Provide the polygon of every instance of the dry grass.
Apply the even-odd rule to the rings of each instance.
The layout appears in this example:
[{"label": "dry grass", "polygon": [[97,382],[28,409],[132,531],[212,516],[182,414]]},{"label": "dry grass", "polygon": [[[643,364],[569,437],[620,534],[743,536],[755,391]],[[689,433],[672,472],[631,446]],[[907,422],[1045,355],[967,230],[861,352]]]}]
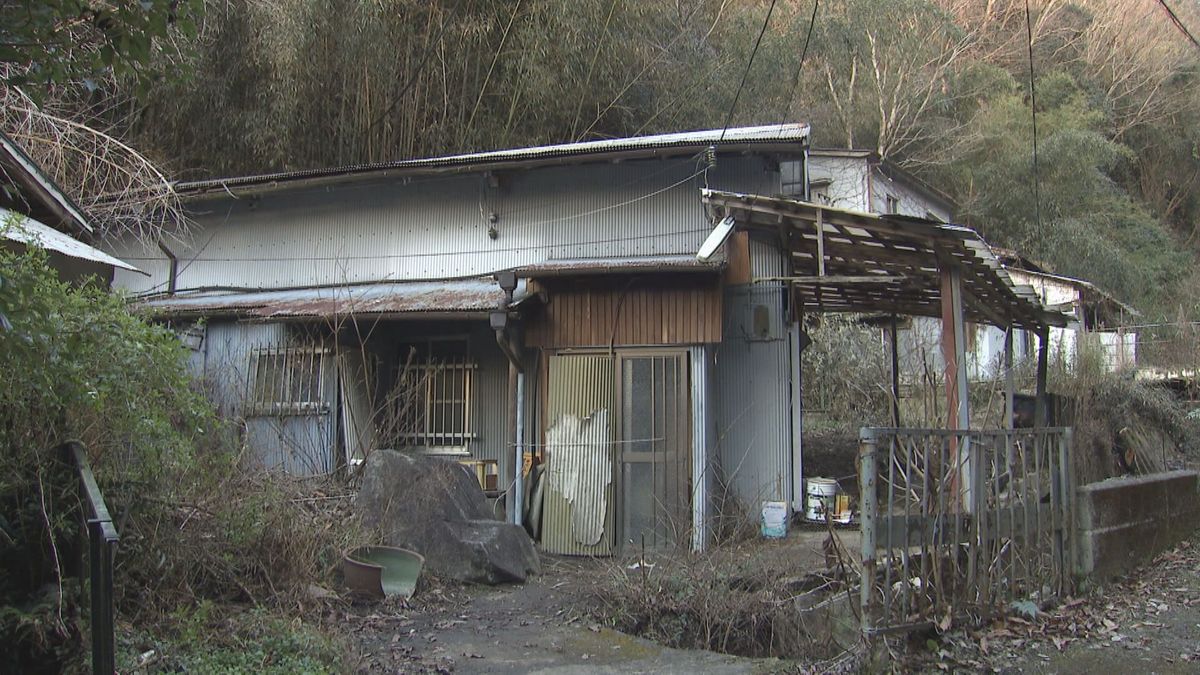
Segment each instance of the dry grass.
[{"label": "dry grass", "polygon": [[752,657],[775,657],[812,662],[844,657],[857,647],[857,620],[853,616],[855,575],[849,566],[835,562],[830,570],[817,571],[796,569],[780,546],[747,544],[727,545],[702,554],[677,553],[639,556],[633,559],[611,561],[603,577],[591,589],[590,606],[597,618],[616,629],[676,648],[701,649]]}]

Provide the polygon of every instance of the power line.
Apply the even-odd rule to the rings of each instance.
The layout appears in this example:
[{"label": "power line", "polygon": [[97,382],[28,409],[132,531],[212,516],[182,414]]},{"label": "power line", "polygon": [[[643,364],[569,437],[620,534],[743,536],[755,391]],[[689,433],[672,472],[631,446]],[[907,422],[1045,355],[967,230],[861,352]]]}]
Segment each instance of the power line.
[{"label": "power line", "polygon": [[1034,200],[1036,229],[1039,240],[1043,237],[1043,229],[1040,211],[1040,177],[1038,157],[1038,142],[1036,100],[1035,75],[1032,41],[1031,17],[1028,0],[1025,0],[1025,10],[1028,56],[1029,60],[1029,83],[1031,107],[1032,131],[1033,194]]},{"label": "power line", "polygon": [[813,8],[808,29],[797,68],[795,72],[789,94],[781,115],[780,128],[785,124],[795,94],[798,88],[801,74],[809,47],[815,24],[815,20],[819,4],[819,0],[814,0]]},{"label": "power line", "polygon": [[776,0],[772,0],[762,26],[755,42],[748,62],[730,107],[717,144],[721,143],[728,128],[732,120],[736,107],[754,61],[762,40],[768,27],[771,16],[776,5]]},{"label": "power line", "polygon": [[1158,2],[1166,11],[1171,21],[1188,39],[1195,47],[1200,48],[1200,43],[1197,39],[1182,22],[1165,0],[1158,0]]}]

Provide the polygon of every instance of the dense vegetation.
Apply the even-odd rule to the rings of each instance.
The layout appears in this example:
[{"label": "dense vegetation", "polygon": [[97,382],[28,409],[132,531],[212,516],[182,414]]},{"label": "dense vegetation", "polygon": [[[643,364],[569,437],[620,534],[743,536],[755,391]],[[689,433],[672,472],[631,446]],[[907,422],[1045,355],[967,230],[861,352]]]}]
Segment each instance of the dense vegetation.
[{"label": "dense vegetation", "polygon": [[[724,125],[758,31],[771,11],[766,33],[732,118],[733,125],[809,120],[817,145],[869,147],[947,191],[963,205],[960,217],[998,244],[1014,247],[1064,273],[1083,276],[1158,317],[1197,316],[1199,282],[1191,270],[1198,249],[1194,231],[1200,214],[1200,88],[1195,87],[1200,51],[1177,29],[1157,0],[1033,0],[1027,25],[1024,3],[1013,0],[827,0],[815,8],[811,0],[705,0],[698,2],[603,0],[386,0],[370,3],[293,0],[236,1],[180,4],[177,11],[130,23],[123,39],[148,61],[133,69],[98,46],[85,74],[55,65],[44,107],[123,135],[182,179],[358,163],[471,150]],[[1031,54],[1038,129],[1036,200],[1034,182]],[[1200,27],[1200,10],[1177,2],[1183,23]],[[118,66],[115,78],[91,73],[109,61]],[[4,52],[0,57],[13,66],[29,55]],[[52,162],[57,172],[71,175],[69,163]],[[22,126],[10,111],[5,126]]]}]

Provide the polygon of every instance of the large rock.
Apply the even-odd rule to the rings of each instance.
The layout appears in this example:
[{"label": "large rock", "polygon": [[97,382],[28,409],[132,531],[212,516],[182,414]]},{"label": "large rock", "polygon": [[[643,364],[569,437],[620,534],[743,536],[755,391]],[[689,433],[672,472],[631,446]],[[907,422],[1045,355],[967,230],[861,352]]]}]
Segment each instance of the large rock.
[{"label": "large rock", "polygon": [[541,570],[532,541],[522,527],[496,520],[476,479],[467,469],[456,463],[436,458],[387,450],[377,450],[369,455],[364,465],[362,484],[356,499],[356,506],[367,526],[378,526],[385,535],[387,544],[411,549],[425,556],[427,568],[436,575],[468,582],[488,583],[521,582],[530,574]]}]

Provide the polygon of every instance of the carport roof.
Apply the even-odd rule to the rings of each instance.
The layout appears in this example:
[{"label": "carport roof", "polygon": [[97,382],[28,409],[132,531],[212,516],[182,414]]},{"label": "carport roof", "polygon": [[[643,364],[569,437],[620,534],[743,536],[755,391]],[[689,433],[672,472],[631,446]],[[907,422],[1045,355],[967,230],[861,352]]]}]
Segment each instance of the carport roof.
[{"label": "carport roof", "polygon": [[884,216],[835,208],[787,198],[702,190],[703,202],[720,217],[732,216],[740,228],[766,232],[778,237],[790,253],[794,276],[778,280],[792,284],[797,300],[807,312],[875,312],[941,317],[941,270],[952,265],[961,271],[966,320],[1032,330],[1068,324],[1068,316],[1045,308],[1032,287],[1016,284],[982,237],[970,228],[918,218],[895,215]]}]

